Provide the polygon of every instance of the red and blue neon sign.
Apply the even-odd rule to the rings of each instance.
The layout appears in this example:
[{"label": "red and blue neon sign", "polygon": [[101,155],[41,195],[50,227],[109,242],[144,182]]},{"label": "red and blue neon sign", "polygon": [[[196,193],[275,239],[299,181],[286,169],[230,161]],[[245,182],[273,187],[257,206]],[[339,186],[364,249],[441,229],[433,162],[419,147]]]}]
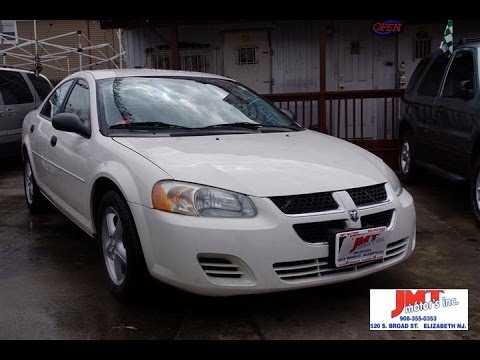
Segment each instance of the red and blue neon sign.
[{"label": "red and blue neon sign", "polygon": [[382,21],[378,21],[373,23],[372,27],[372,31],[378,35],[383,36],[387,36],[396,34],[400,33],[403,29],[403,24],[401,21],[397,20],[386,20]]}]

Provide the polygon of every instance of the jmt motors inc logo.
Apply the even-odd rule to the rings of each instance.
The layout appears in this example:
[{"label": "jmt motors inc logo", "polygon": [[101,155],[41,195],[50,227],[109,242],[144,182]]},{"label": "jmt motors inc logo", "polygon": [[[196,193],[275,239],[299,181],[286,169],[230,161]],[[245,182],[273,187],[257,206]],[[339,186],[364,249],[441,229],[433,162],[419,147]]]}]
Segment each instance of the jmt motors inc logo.
[{"label": "jmt motors inc logo", "polygon": [[370,289],[370,330],[468,330],[468,289]]}]

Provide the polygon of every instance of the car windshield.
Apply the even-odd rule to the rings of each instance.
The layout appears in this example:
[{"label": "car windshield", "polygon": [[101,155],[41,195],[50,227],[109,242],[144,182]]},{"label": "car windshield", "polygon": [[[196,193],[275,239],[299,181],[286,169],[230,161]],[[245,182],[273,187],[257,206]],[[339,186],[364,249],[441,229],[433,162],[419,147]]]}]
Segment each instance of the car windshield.
[{"label": "car windshield", "polygon": [[258,95],[241,85],[232,81],[214,78],[188,77],[118,77],[98,81],[98,87],[101,116],[109,129],[136,129],[156,131],[160,129],[190,131],[194,129],[231,128],[240,128],[253,129],[261,127],[288,128],[297,129],[298,125],[280,110],[263,99]]}]

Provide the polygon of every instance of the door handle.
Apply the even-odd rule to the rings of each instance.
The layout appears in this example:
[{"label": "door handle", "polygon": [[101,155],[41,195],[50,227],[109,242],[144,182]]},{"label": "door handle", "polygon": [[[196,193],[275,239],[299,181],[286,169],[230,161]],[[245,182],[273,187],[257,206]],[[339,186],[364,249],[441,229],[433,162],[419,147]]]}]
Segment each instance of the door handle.
[{"label": "door handle", "polygon": [[57,138],[54,134],[54,136],[52,136],[50,143],[52,147],[55,147],[57,142]]},{"label": "door handle", "polygon": [[413,104],[410,106],[414,109],[419,109],[420,106],[417,104]]},{"label": "door handle", "polygon": [[7,117],[8,116],[13,116],[14,112],[15,111],[11,108],[6,108]]},{"label": "door handle", "polygon": [[438,107],[435,109],[435,113],[439,114],[443,112],[444,111],[443,107]]}]

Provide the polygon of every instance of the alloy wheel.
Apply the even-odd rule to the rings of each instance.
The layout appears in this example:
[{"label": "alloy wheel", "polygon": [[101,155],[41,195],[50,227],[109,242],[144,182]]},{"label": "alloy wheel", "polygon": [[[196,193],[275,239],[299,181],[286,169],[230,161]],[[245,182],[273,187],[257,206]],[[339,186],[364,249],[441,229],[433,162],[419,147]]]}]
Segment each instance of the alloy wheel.
[{"label": "alloy wheel", "polygon": [[108,207],[104,212],[102,219],[102,244],[104,259],[111,280],[117,285],[122,285],[125,279],[127,268],[127,255],[123,239],[124,233],[122,221],[114,208]]},{"label": "alloy wheel", "polygon": [[478,209],[480,209],[480,168],[477,172],[476,177],[475,189],[476,199]]},{"label": "alloy wheel", "polygon": [[32,170],[30,164],[31,163],[27,160],[25,164],[24,171],[25,183],[25,192],[28,203],[31,204],[33,203],[34,188],[33,181],[33,175]]},{"label": "alloy wheel", "polygon": [[411,156],[411,152],[410,145],[407,139],[405,139],[402,144],[400,159],[400,161],[401,169],[404,174],[408,174],[410,168]]}]

